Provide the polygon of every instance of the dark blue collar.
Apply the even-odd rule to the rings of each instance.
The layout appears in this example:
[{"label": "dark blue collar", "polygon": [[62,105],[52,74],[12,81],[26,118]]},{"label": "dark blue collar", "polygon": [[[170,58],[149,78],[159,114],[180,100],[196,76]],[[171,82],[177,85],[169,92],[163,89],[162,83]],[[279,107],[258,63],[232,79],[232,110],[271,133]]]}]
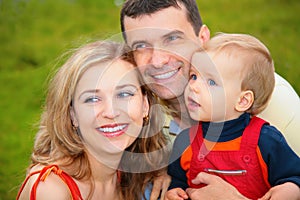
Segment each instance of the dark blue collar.
[{"label": "dark blue collar", "polygon": [[242,135],[245,128],[249,123],[251,117],[249,113],[243,113],[239,118],[223,122],[216,122],[218,123],[210,122],[202,122],[203,135],[207,140],[215,142],[223,142],[232,140],[241,136]]}]

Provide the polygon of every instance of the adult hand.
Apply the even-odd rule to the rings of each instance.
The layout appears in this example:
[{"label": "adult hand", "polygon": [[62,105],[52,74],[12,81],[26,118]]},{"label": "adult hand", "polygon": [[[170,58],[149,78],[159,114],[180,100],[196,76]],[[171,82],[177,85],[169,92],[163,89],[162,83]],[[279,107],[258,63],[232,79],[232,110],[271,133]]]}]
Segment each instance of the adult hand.
[{"label": "adult hand", "polygon": [[166,194],[164,200],[182,200],[187,199],[189,198],[187,194],[183,189],[179,188],[174,188],[166,192]]},{"label": "adult hand", "polygon": [[225,181],[221,178],[215,175],[208,174],[204,172],[200,172],[194,180],[191,181],[195,184],[198,184],[203,183],[207,185],[203,187],[198,189],[187,188],[186,191],[191,199],[194,200],[201,200],[205,199],[216,200],[249,200],[249,199],[240,194],[237,189],[230,184]]},{"label": "adult hand", "polygon": [[296,200],[300,200],[300,189],[296,184],[289,182],[286,183],[272,187],[263,197],[258,200],[279,200],[283,199]]},{"label": "adult hand", "polygon": [[165,192],[166,193],[171,181],[171,177],[168,175],[166,171],[162,174],[162,175],[155,178],[153,182],[153,186],[152,191],[150,196],[150,200],[156,200],[160,197],[159,196],[161,197],[159,198],[163,200],[165,196]]}]

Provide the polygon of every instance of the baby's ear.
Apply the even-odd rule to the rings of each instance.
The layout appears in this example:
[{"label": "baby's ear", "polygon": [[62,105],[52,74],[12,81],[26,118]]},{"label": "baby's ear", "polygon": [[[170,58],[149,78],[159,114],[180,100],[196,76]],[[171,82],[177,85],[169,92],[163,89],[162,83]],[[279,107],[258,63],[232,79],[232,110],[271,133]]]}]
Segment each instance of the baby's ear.
[{"label": "baby's ear", "polygon": [[240,112],[244,112],[248,110],[253,104],[254,100],[254,95],[253,91],[249,90],[245,90],[247,91],[242,91],[238,100],[238,101],[235,106],[235,109]]}]

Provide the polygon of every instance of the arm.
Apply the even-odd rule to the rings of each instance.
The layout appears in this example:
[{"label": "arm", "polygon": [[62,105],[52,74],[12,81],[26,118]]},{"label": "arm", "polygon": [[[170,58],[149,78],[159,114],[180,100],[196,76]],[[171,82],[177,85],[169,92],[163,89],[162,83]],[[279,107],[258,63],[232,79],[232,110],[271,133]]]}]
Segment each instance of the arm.
[{"label": "arm", "polygon": [[[168,173],[162,174],[162,176],[156,178],[153,182],[153,187],[151,193],[150,200],[156,200],[160,195],[161,199],[163,199],[166,192],[170,186],[170,182],[172,185],[175,183],[170,180],[174,181],[173,177],[174,177],[178,176],[177,175],[175,171],[172,171],[176,169],[182,170],[180,166],[180,159],[179,159],[182,153],[185,149],[187,147],[185,146],[189,144],[189,137],[184,136],[184,131],[183,134],[179,134],[175,139],[174,137],[174,142],[171,155],[169,160]],[[184,179],[185,177],[185,173],[186,172],[182,171],[183,175]],[[169,171],[171,167],[173,169]],[[176,187],[180,187],[177,184]]]},{"label": "arm", "polygon": [[189,198],[187,194],[183,189],[179,188],[174,188],[170,190],[166,193],[164,200],[182,200],[187,199]]},{"label": "arm", "polygon": [[300,136],[299,132],[300,128],[300,102],[299,95],[295,91],[291,85],[282,77],[275,73],[275,87],[271,98],[269,103],[267,107],[259,116],[269,122],[281,131],[284,135],[289,144],[296,153],[300,156]]},{"label": "arm", "polygon": [[240,194],[237,189],[230,184],[225,181],[221,178],[215,175],[213,175],[203,172],[202,172],[197,175],[197,177],[191,181],[195,184],[199,184],[202,183],[206,184],[206,186],[199,189],[195,189],[189,188],[185,190],[188,194],[191,200],[201,200],[205,199],[216,200],[249,200],[249,199]]},{"label": "arm", "polygon": [[[35,198],[33,199],[40,200],[38,199],[49,200],[53,199],[64,200],[68,200],[71,198],[69,190],[65,183],[57,176],[52,173],[43,181],[43,182],[39,184],[37,189],[35,192]],[[36,182],[39,175],[40,174],[37,174],[32,176],[28,179],[28,181],[25,186],[24,184],[24,189],[21,193],[19,199],[20,200],[26,200],[30,199],[30,198],[33,188],[34,183]]]},{"label": "arm", "polygon": [[262,157],[264,162],[267,167],[268,179],[269,182],[272,187],[288,182],[292,182],[300,187],[300,166],[300,159],[298,155],[293,151],[287,143],[284,137],[275,127],[266,125],[262,127],[261,134],[258,144]]},{"label": "arm", "polygon": [[300,189],[296,184],[289,182],[273,187],[261,198],[258,200],[270,200],[283,199],[296,200],[300,200]]},{"label": "arm", "polygon": [[165,193],[166,193],[168,188],[171,181],[171,177],[168,175],[166,171],[160,176],[155,178],[153,182],[153,185],[151,193],[150,200],[157,200],[159,197],[160,195],[161,199],[164,199]]},{"label": "arm", "polygon": [[261,133],[261,137],[259,141],[259,146],[261,150],[262,155],[265,162],[268,167],[268,178],[269,182],[273,187],[260,199],[263,200],[287,199],[292,200],[300,200],[300,168],[297,166],[300,166],[300,159],[291,148],[290,148],[282,134],[274,127],[270,126],[264,126]]},{"label": "arm", "polygon": [[[168,173],[171,177],[171,182],[169,188],[170,189],[177,188],[181,188],[185,190],[188,186],[186,174],[187,169],[183,169],[181,165],[182,164],[181,162],[182,156],[186,156],[183,154],[189,146],[190,145],[189,136],[189,130],[187,129],[180,133],[175,140],[172,153],[170,159],[170,163],[168,167]],[[186,165],[189,166],[189,163],[185,163],[182,165]],[[185,159],[188,160],[190,159]],[[188,162],[190,161],[185,161]]]}]

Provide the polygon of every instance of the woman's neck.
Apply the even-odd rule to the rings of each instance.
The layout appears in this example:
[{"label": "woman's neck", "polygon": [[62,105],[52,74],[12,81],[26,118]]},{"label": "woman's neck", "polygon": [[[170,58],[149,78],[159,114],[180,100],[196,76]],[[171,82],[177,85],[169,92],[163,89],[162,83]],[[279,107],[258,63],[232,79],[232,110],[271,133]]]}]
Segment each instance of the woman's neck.
[{"label": "woman's neck", "polygon": [[[118,155],[112,155],[102,156],[98,158],[88,153],[87,153],[89,158],[92,175],[96,181],[103,182],[111,181],[113,179],[117,176],[117,170],[122,156],[122,152]],[[108,158],[110,159],[105,159]]]},{"label": "woman's neck", "polygon": [[[93,200],[100,199],[119,199],[120,195],[120,191],[117,191],[118,177],[117,169],[118,165],[118,160],[120,160],[122,155],[118,155],[113,157],[110,154],[110,158],[115,160],[114,161],[114,162],[107,163],[108,161],[104,162],[104,163],[100,161],[92,155],[87,152],[89,159],[92,176],[94,187],[94,191],[91,199]],[[86,184],[84,183],[80,186],[86,189],[83,190],[86,191],[91,191],[87,189],[90,188],[90,184]],[[82,195],[86,197],[87,193]]]}]

